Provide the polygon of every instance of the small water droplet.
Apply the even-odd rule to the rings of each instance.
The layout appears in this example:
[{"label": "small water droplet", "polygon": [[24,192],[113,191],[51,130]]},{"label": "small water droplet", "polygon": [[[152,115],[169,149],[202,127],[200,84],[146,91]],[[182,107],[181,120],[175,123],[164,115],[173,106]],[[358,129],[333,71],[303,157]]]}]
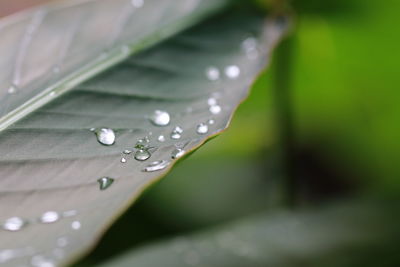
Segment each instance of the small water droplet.
[{"label": "small water droplet", "polygon": [[92,133],[93,132],[97,129],[93,127],[89,129]]},{"label": "small water droplet", "polygon": [[121,158],[120,162],[122,163],[126,163],[127,162],[126,158],[122,157],[124,158]]},{"label": "small water droplet", "polygon": [[206,122],[210,125],[212,125],[216,122],[215,121],[214,119],[210,119]]},{"label": "small water droplet", "polygon": [[155,110],[153,114],[150,119],[153,124],[157,126],[166,126],[169,124],[170,120],[170,116],[168,112],[159,110]]},{"label": "small water droplet", "polygon": [[148,148],[148,145],[150,141],[148,137],[147,136],[143,138],[138,140],[135,145],[134,147],[137,149],[139,149],[144,150]]},{"label": "small water droplet", "polygon": [[227,77],[231,79],[235,79],[239,77],[240,73],[240,68],[238,66],[234,65],[230,65],[225,68],[225,74]]},{"label": "small water droplet", "polygon": [[3,229],[9,231],[16,231],[20,230],[24,227],[26,223],[22,218],[18,217],[12,217],[8,219],[7,219],[3,225]]},{"label": "small water droplet", "polygon": [[213,106],[213,105],[217,105],[217,100],[216,99],[211,97],[212,98],[207,99],[209,100],[207,101],[208,105]]},{"label": "small water droplet", "polygon": [[8,88],[7,92],[10,94],[14,94],[17,93],[18,90],[16,86],[12,85]]},{"label": "small water droplet", "polygon": [[184,150],[180,148],[177,148],[173,150],[171,154],[171,158],[173,159],[177,159],[181,157],[185,154],[185,151]]},{"label": "small water droplet", "polygon": [[175,140],[182,138],[181,137],[182,132],[183,134],[183,129],[181,128],[182,127],[176,126],[171,133],[171,138]]},{"label": "small water droplet", "polygon": [[140,149],[135,152],[134,158],[139,161],[144,161],[150,158],[151,156],[150,152],[146,149]]},{"label": "small water droplet", "polygon": [[75,230],[79,230],[81,227],[81,223],[78,221],[73,221],[71,224],[71,228]]},{"label": "small water droplet", "polygon": [[97,180],[98,181],[100,190],[105,190],[111,186],[113,184],[114,180],[115,179],[107,177],[103,177]]},{"label": "small water droplet", "polygon": [[153,162],[144,168],[142,171],[147,172],[152,172],[162,170],[169,166],[170,162],[165,160],[159,160],[161,161],[157,161]]},{"label": "small water droplet", "polygon": [[164,135],[161,135],[156,139],[160,142],[165,142],[165,140],[166,140]]},{"label": "small water droplet", "polygon": [[257,50],[258,42],[256,38],[252,37],[248,37],[241,43],[241,47],[242,49],[246,54],[251,53],[252,53]]},{"label": "small water droplet", "polygon": [[132,153],[132,150],[129,150],[127,149],[123,151],[123,154],[127,154],[127,155]]},{"label": "small water droplet", "polygon": [[40,216],[40,221],[43,223],[53,223],[59,220],[60,217],[58,213],[54,211],[48,211],[44,213],[43,213],[41,217]]},{"label": "small water droplet", "polygon": [[144,3],[144,0],[131,0],[131,4],[136,8],[140,8],[143,7]]},{"label": "small water droplet", "polygon": [[101,144],[108,146],[113,145],[115,142],[116,137],[114,132],[112,129],[108,128],[101,128],[94,131],[97,137],[98,142]]},{"label": "small water droplet", "polygon": [[211,67],[206,68],[205,74],[206,74],[207,79],[211,81],[215,81],[219,79],[220,77],[220,73],[219,69],[213,66],[209,66]]},{"label": "small water droplet", "polygon": [[221,111],[221,107],[218,105],[213,105],[209,107],[209,111],[213,114],[215,115],[220,113]]},{"label": "small water droplet", "polygon": [[201,124],[197,125],[196,132],[199,134],[206,134],[208,131],[208,125],[203,123],[199,123]]}]

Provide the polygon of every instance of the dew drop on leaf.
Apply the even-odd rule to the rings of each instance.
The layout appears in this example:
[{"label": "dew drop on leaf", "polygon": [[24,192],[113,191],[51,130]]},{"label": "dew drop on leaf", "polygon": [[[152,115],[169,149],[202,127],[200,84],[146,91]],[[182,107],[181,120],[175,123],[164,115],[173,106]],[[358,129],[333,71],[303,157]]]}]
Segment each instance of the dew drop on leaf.
[{"label": "dew drop on leaf", "polygon": [[94,131],[97,137],[98,142],[103,145],[109,146],[114,144],[116,138],[115,133],[112,129],[108,128],[101,128]]},{"label": "dew drop on leaf", "polygon": [[210,119],[206,122],[210,125],[212,125],[216,122],[215,121],[214,119]]},{"label": "dew drop on leaf", "polygon": [[22,229],[25,225],[26,223],[22,218],[18,217],[11,217],[5,221],[3,225],[3,229],[9,231],[18,231]]},{"label": "dew drop on leaf", "polygon": [[239,77],[240,73],[240,68],[238,66],[234,65],[230,65],[225,68],[225,74],[227,77],[231,79],[235,79]]},{"label": "dew drop on leaf", "polygon": [[177,148],[173,150],[171,154],[171,158],[173,159],[177,159],[181,157],[185,154],[185,151],[184,150],[180,148]]},{"label": "dew drop on leaf", "polygon": [[43,223],[53,223],[59,220],[60,217],[58,213],[54,211],[48,211],[44,213],[43,213],[41,217],[40,216],[40,221]]},{"label": "dew drop on leaf", "polygon": [[18,90],[16,86],[12,85],[8,88],[8,91],[7,89],[8,94],[13,94],[17,93]]},{"label": "dew drop on leaf", "polygon": [[205,74],[206,74],[207,79],[211,81],[215,81],[219,79],[220,77],[220,73],[219,69],[213,66],[209,66],[211,67],[206,68]]},{"label": "dew drop on leaf", "polygon": [[78,221],[73,221],[71,224],[71,228],[75,230],[79,230],[81,227],[81,223]]},{"label": "dew drop on leaf", "polygon": [[160,142],[165,142],[165,140],[166,140],[164,135],[161,135],[156,139]]},{"label": "dew drop on leaf", "polygon": [[168,112],[159,110],[155,110],[153,114],[150,119],[153,124],[157,126],[166,126],[169,124],[170,120],[170,116]]},{"label": "dew drop on leaf", "polygon": [[204,123],[199,123],[201,124],[197,125],[196,131],[197,133],[203,135],[201,134],[206,134],[208,131],[208,125]]},{"label": "dew drop on leaf", "polygon": [[140,149],[135,152],[134,158],[139,161],[144,161],[150,158],[151,156],[150,152],[146,149]]},{"label": "dew drop on leaf", "polygon": [[177,126],[176,126],[171,133],[171,138],[175,140],[177,140],[181,138],[181,134],[183,133],[183,129],[181,127]]},{"label": "dew drop on leaf", "polygon": [[120,161],[122,163],[126,163],[127,161],[125,157],[122,157]]},{"label": "dew drop on leaf", "polygon": [[153,162],[144,168],[142,171],[147,172],[152,172],[162,170],[169,166],[170,162],[165,160],[159,160],[161,161],[157,161]]},{"label": "dew drop on leaf", "polygon": [[123,151],[123,154],[127,154],[127,155],[132,153],[132,151],[127,149]]},{"label": "dew drop on leaf", "polygon": [[207,105],[214,106],[212,105],[217,105],[217,100],[215,98],[211,97],[212,98],[209,98],[207,102],[209,104]]},{"label": "dew drop on leaf", "polygon": [[114,180],[115,179],[107,177],[103,177],[96,180],[98,181],[100,190],[105,190],[111,186],[113,184]]},{"label": "dew drop on leaf", "polygon": [[209,107],[209,111],[213,114],[215,115],[220,113],[221,111],[221,107],[218,105],[213,105]]}]

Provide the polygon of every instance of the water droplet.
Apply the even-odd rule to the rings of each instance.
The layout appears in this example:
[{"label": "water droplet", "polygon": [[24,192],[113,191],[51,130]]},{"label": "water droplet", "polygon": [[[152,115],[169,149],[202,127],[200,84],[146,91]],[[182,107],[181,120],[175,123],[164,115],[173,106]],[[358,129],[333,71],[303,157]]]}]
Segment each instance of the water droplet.
[{"label": "water droplet", "polygon": [[153,162],[144,168],[142,171],[147,172],[152,172],[162,170],[169,166],[170,162],[165,160],[159,160],[161,161],[157,161]]},{"label": "water droplet", "polygon": [[217,105],[217,100],[216,99],[211,97],[212,98],[207,99],[209,100],[207,101],[208,105],[213,106],[213,105]]},{"label": "water droplet", "polygon": [[140,8],[143,7],[144,3],[144,0],[131,0],[132,5],[136,8]]},{"label": "water droplet", "polygon": [[219,79],[220,77],[220,73],[219,69],[213,66],[211,66],[207,68],[205,72],[207,78],[211,81],[215,81]]},{"label": "water droplet", "polygon": [[248,53],[257,49],[258,43],[256,38],[252,37],[248,37],[241,43],[241,47],[244,52],[247,53]]},{"label": "water droplet", "polygon": [[182,127],[176,126],[171,133],[171,138],[175,140],[182,138],[181,137],[182,132],[183,134],[183,129],[181,128]]},{"label": "water droplet", "polygon": [[71,224],[71,228],[75,230],[79,230],[81,227],[81,223],[78,221],[73,221]]},{"label": "water droplet", "polygon": [[177,159],[181,157],[185,154],[185,151],[184,150],[180,148],[177,148],[173,150],[171,154],[171,158],[173,159]]},{"label": "water droplet", "polygon": [[153,124],[157,126],[165,126],[169,124],[170,120],[170,116],[168,112],[159,110],[155,110],[153,114],[150,119]]},{"label": "water droplet", "polygon": [[126,163],[127,162],[126,158],[122,157],[124,158],[121,158],[120,162],[122,163]]},{"label": "water droplet", "polygon": [[196,131],[199,134],[206,134],[208,131],[208,125],[203,123],[201,123],[197,126]]},{"label": "water droplet", "polygon": [[113,130],[109,128],[101,128],[96,130],[95,131],[98,142],[104,145],[109,146],[114,144],[115,142],[116,137],[115,134]]},{"label": "water droplet", "polygon": [[12,85],[8,88],[7,92],[10,94],[14,94],[17,93],[18,90],[16,86]]},{"label": "water droplet", "polygon": [[209,107],[209,111],[213,114],[215,115],[220,113],[221,111],[221,107],[218,105],[213,105]]},{"label": "water droplet", "polygon": [[107,177],[103,177],[97,180],[98,181],[100,190],[104,190],[111,186],[113,184],[114,180],[115,179]]},{"label": "water droplet", "polygon": [[41,217],[40,216],[40,221],[43,223],[53,223],[59,220],[59,214],[57,212],[53,211],[49,211],[44,213],[43,213]]},{"label": "water droplet", "polygon": [[134,158],[139,161],[144,161],[150,158],[151,156],[150,152],[146,149],[140,149],[135,152]]},{"label": "water droplet", "polygon": [[231,79],[235,79],[239,77],[240,73],[240,68],[238,66],[234,65],[230,65],[225,68],[225,74],[227,77]]},{"label": "water droplet", "polygon": [[210,125],[212,125],[216,122],[215,121],[214,119],[210,119],[206,122]]},{"label": "water droplet", "polygon": [[132,153],[132,150],[129,150],[127,149],[123,151],[123,154],[127,154],[127,155]]},{"label": "water droplet", "polygon": [[12,217],[8,219],[7,219],[3,225],[3,229],[9,231],[17,231],[24,227],[26,223],[22,218],[18,217]]},{"label": "water droplet", "polygon": [[137,149],[139,149],[144,150],[148,148],[148,144],[150,141],[148,137],[147,136],[143,138],[138,140],[135,145],[134,147]]},{"label": "water droplet", "polygon": [[95,128],[90,128],[89,130],[92,132],[93,132],[97,129]]},{"label": "water droplet", "polygon": [[166,140],[164,135],[160,135],[157,140],[160,142],[165,142],[165,140]]}]

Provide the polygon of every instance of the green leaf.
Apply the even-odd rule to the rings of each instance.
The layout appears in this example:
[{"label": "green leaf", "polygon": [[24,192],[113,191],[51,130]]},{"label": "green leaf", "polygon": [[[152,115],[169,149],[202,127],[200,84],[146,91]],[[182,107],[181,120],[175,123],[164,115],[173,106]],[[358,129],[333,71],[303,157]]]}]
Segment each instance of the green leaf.
[{"label": "green leaf", "polygon": [[[176,161],[170,157],[177,147],[188,152],[203,144],[207,138],[217,134],[227,127],[233,112],[248,92],[250,86],[269,59],[270,52],[281,36],[285,28],[273,18],[267,19],[254,14],[231,15],[218,17],[145,52],[129,58],[124,62],[89,81],[78,86],[4,130],[0,136],[0,211],[0,221],[5,228],[10,225],[8,219],[16,216],[26,222],[19,231],[0,231],[1,251],[13,251],[12,257],[2,258],[12,265],[25,264],[31,261],[35,264],[47,262],[64,264],[88,250],[115,218],[125,210],[149,184],[153,183],[168,171]],[[116,140],[115,145],[107,146],[100,145],[90,128],[108,127],[115,130]],[[145,161],[136,161],[133,156],[139,149],[134,145],[144,137],[149,137],[148,149],[151,153],[151,158]],[[171,122],[165,127],[156,126],[149,120],[155,110],[166,110],[171,116]],[[207,80],[205,72],[211,65],[220,69],[220,78],[216,81]],[[153,172],[145,172],[146,168],[154,161],[164,161],[166,168]],[[171,132],[178,125],[184,130],[179,141],[171,138]],[[199,134],[196,130],[200,123],[207,125],[209,131]],[[157,140],[161,134],[165,137],[164,143]],[[126,149],[134,151],[128,155],[122,154]],[[242,42],[246,40],[246,48],[244,52]],[[100,180],[100,189],[98,179],[107,177],[113,178]],[[47,221],[52,223],[43,223],[43,214]],[[127,162],[121,163],[123,156]],[[18,225],[18,220],[12,226]]]},{"label": "green leaf", "polygon": [[163,1],[123,0],[108,1],[104,0],[87,0],[67,1],[63,0],[41,6],[0,20],[0,33],[1,37],[0,52],[2,56],[0,63],[0,87],[4,89],[0,93],[0,130],[4,129],[61,94],[106,69],[124,60],[134,53],[150,46],[194,24],[206,16],[224,6],[230,0],[180,0],[176,1],[168,0]]},{"label": "green leaf", "polygon": [[373,266],[396,266],[400,259],[397,249],[400,233],[398,226],[400,219],[396,212],[398,203],[376,203],[369,201],[350,201],[343,203],[325,206],[313,210],[293,211],[278,211],[268,214],[263,214],[214,229],[194,234],[183,236],[152,244],[129,252],[100,266],[104,267],[113,266],[133,266],[150,267],[163,266],[168,267],[199,266],[220,267],[225,266],[242,267],[260,267],[264,266],[287,267],[305,266],[309,267],[328,266],[336,267]]}]

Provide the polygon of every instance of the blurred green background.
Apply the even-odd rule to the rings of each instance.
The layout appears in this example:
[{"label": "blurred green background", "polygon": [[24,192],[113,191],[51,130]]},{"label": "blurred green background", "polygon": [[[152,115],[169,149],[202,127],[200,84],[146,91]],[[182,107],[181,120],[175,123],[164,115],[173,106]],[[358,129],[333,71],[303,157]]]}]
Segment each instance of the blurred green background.
[{"label": "blurred green background", "polygon": [[[260,77],[247,101],[240,106],[228,130],[208,143],[176,166],[170,174],[148,190],[143,196],[111,229],[104,237],[94,252],[81,262],[78,266],[92,265],[134,247],[177,234],[187,233],[264,211],[274,210],[291,205],[300,206],[313,206],[329,201],[354,197],[369,198],[384,198],[396,196],[400,188],[400,169],[397,162],[400,157],[400,113],[397,65],[400,60],[400,55],[397,51],[400,35],[400,22],[395,21],[400,5],[398,0],[378,1],[346,0],[296,0],[291,2],[295,15],[295,23],[292,34],[284,47],[274,56],[271,67]],[[284,78],[288,94],[278,101],[280,81]],[[287,112],[286,123],[281,123],[282,116],[278,113],[283,109]],[[287,52],[292,56],[279,69],[279,60],[287,60]],[[288,144],[282,142],[289,142],[289,155],[283,151]],[[283,139],[282,132],[288,133]]]}]

